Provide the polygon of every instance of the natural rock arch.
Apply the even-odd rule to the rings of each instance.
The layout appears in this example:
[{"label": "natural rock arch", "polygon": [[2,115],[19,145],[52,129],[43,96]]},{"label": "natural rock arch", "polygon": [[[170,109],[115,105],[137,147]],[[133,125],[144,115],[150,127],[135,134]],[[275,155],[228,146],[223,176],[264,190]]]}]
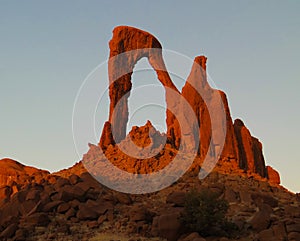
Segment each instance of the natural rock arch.
[{"label": "natural rock arch", "polygon": [[[146,57],[152,67],[155,71],[159,80],[165,88],[166,92],[166,101],[167,109],[166,113],[167,131],[168,140],[172,143],[176,143],[175,139],[180,137],[171,134],[174,133],[172,125],[175,121],[175,117],[169,110],[170,105],[174,106],[175,100],[169,92],[171,90],[179,94],[180,93],[172,81],[167,71],[162,55],[162,47],[159,41],[154,36],[149,33],[132,27],[124,26],[118,26],[113,31],[113,36],[109,43],[110,53],[108,65],[109,83],[109,91],[110,103],[109,120],[105,123],[99,145],[104,149],[110,144],[118,143],[126,137],[126,128],[128,120],[128,100],[132,86],[131,78],[135,65],[141,58]],[[112,135],[112,127],[113,131],[114,135]]]}]

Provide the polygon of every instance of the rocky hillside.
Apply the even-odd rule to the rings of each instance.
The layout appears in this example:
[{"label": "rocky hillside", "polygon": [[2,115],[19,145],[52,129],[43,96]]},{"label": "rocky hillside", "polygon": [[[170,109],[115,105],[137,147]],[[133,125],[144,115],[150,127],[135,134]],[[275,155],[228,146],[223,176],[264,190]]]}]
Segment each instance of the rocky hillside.
[{"label": "rocky hillside", "polygon": [[[140,241],[144,240],[197,241],[300,241],[300,197],[281,186],[278,172],[265,164],[261,143],[253,136],[241,120],[232,120],[226,94],[210,87],[206,77],[206,57],[200,56],[196,57],[184,87],[179,91],[173,83],[165,66],[159,41],[152,34],[131,27],[121,26],[114,29],[110,47],[109,75],[110,85],[110,112],[98,145],[89,145],[89,149],[80,162],[69,168],[53,173],[26,166],[9,159],[0,160],[0,240],[121,240]],[[146,57],[156,72],[158,79],[166,89],[166,104],[169,109],[166,114],[167,133],[159,133],[149,120],[143,127],[133,127],[127,136],[126,129],[128,118],[128,107],[127,100],[132,86],[131,77],[135,65],[142,57]],[[199,192],[205,191],[213,194],[220,200],[225,200],[228,204],[227,218],[235,227],[234,231],[220,230],[214,234],[203,235],[188,229],[181,220],[183,214],[188,193],[193,190]],[[179,160],[173,168],[173,174],[182,173],[178,179],[167,173],[156,181],[159,185],[169,178],[174,183],[167,187],[161,186],[162,190],[144,194],[129,194],[118,192],[127,177],[125,173],[134,174],[138,183],[135,193],[142,193],[143,188],[150,184],[140,179],[141,175],[155,173],[173,164],[175,160]],[[117,184],[115,189],[111,189],[97,181],[94,177]],[[189,158],[193,158],[190,166],[185,170],[184,164]],[[109,169],[113,167],[125,171],[117,174]],[[207,156],[209,160],[217,159],[216,163],[206,165]],[[206,173],[206,178],[198,178],[201,171]]]},{"label": "rocky hillside", "polygon": [[[1,188],[2,198],[0,206],[0,236],[2,240],[164,240],[209,240],[213,241],[240,240],[246,241],[255,240],[263,241],[278,240],[298,241],[300,236],[300,198],[277,185],[271,185],[266,179],[258,181],[258,176],[247,174],[241,170],[234,172],[225,169],[220,165],[202,181],[197,178],[197,171],[188,173],[170,187],[156,193],[140,195],[129,195],[111,190],[103,186],[87,173],[83,173],[79,176],[74,174],[64,177],[52,174],[42,179],[23,186],[21,190],[13,194],[3,191],[10,187]],[[184,208],[185,193],[193,189],[199,191],[207,189],[217,194],[219,198],[227,200],[229,204],[227,217],[238,226],[238,233],[233,237],[229,238],[220,236],[214,237],[202,237],[198,234],[187,233],[178,218],[181,214]],[[61,174],[66,176],[66,170]]]},{"label": "rocky hillside", "polygon": [[43,171],[43,170],[32,167],[26,166],[21,164],[16,161],[7,158],[5,159],[0,160],[0,186],[11,184],[13,182],[15,182],[21,184],[26,182],[30,182],[30,180],[37,179],[39,179],[45,176],[50,173],[47,171]]}]

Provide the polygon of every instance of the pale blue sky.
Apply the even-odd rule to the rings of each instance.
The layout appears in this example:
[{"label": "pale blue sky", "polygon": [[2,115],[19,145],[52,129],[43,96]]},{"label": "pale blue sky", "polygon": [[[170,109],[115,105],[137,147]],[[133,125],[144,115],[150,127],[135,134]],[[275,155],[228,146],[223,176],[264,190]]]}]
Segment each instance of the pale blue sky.
[{"label": "pale blue sky", "polygon": [[204,53],[208,58],[208,71],[217,86],[227,93],[233,118],[241,118],[254,136],[258,137],[263,143],[266,161],[280,172],[283,184],[291,190],[300,192],[299,172],[300,162],[299,146],[300,122],[299,104],[300,74],[300,1],[210,1],[209,3],[200,1],[36,1],[22,1],[0,0],[0,118],[0,157],[11,157],[23,163],[54,171],[70,166],[80,159],[76,153],[72,136],[72,114],[73,104],[78,90],[87,75],[108,56],[108,42],[112,35],[111,30],[118,25],[129,25],[141,28],[157,36],[164,48],[173,50],[193,58]]}]

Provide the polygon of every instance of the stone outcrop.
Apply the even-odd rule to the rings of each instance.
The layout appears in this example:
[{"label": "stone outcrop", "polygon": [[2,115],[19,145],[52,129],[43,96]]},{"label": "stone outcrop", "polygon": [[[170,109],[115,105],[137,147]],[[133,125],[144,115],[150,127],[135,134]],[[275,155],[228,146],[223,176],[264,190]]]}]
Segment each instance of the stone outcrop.
[{"label": "stone outcrop", "polygon": [[[193,126],[192,129],[195,129],[194,125],[199,125],[198,133],[194,133],[195,137],[200,137],[199,143],[200,145],[198,151],[201,157],[205,156],[209,152],[214,152],[214,150],[209,150],[210,143],[212,134],[211,131],[211,123],[210,116],[208,111],[207,106],[202,96],[204,94],[208,95],[212,95],[213,91],[209,85],[206,78],[206,62],[207,58],[204,56],[199,56],[194,59],[194,63],[192,67],[191,71],[183,88],[182,89],[182,96],[185,98],[192,108],[196,116],[197,123],[189,123],[189,125]],[[180,128],[177,128],[177,132],[180,132]],[[197,90],[202,90],[201,93]]]},{"label": "stone outcrop", "polygon": [[44,171],[33,167],[26,166],[16,161],[11,159],[6,158],[1,160],[0,161],[0,186],[2,186],[10,184],[14,182],[18,183],[19,184],[29,182],[33,179],[40,179],[50,173],[48,171]]},{"label": "stone outcrop", "polygon": [[267,172],[268,178],[270,183],[275,184],[280,184],[280,176],[278,172],[270,166],[267,166]]},{"label": "stone outcrop", "polygon": [[[106,151],[109,145],[114,145],[118,143],[122,143],[123,150],[127,149],[137,157],[140,150],[133,145],[139,146],[143,141],[146,146],[148,138],[143,129],[142,135],[137,134],[138,127],[126,138],[126,127],[128,120],[128,99],[132,87],[131,78],[135,65],[141,58],[146,57],[157,74],[158,79],[165,88],[167,109],[166,118],[167,129],[166,140],[174,149],[196,149],[201,163],[206,157],[217,158],[223,161],[235,162],[242,170],[257,174],[264,178],[268,177],[261,145],[258,139],[252,136],[241,120],[236,120],[233,124],[226,94],[222,91],[211,88],[207,80],[206,67],[207,58],[203,56],[196,57],[186,82],[180,93],[173,83],[166,69],[162,55],[162,47],[158,40],[151,34],[135,28],[120,25],[113,30],[113,36],[109,43],[110,53],[108,66],[109,74],[109,85],[110,105],[109,118],[104,126],[99,144],[102,150]],[[156,146],[163,145],[162,140]],[[161,140],[159,133],[157,140]]]},{"label": "stone outcrop", "polygon": [[246,127],[242,121],[238,119],[236,119],[234,123],[234,129],[235,133],[238,143],[238,149],[240,158],[239,159],[239,165],[241,169],[252,172],[253,173],[257,173],[261,176],[263,177],[267,177],[267,173],[266,170],[264,157],[262,151],[262,145],[257,138],[251,136],[250,132]]},{"label": "stone outcrop", "polygon": [[[195,58],[192,68],[185,85],[182,90],[182,95],[188,102],[196,115],[199,127],[200,134],[195,132],[194,134],[200,136],[199,154],[202,159],[207,155],[213,156],[216,155],[217,148],[221,148],[220,158],[227,158],[235,160],[238,160],[238,151],[236,139],[234,133],[230,111],[225,93],[211,88],[207,80],[206,65],[207,58],[204,56],[199,56]],[[214,118],[218,117],[218,121],[226,126],[225,131],[223,127],[218,130],[219,132],[223,132],[224,136],[220,135],[222,133],[215,133],[215,138],[212,132],[212,121],[216,121],[211,119],[213,112],[209,112],[208,107],[211,110],[220,112],[215,114]],[[225,142],[222,144],[218,140],[218,136],[225,138]],[[190,125],[195,125],[195,123],[190,123]],[[211,141],[214,145],[209,145]],[[223,148],[220,146],[224,144]]]},{"label": "stone outcrop", "polygon": [[[173,123],[175,116],[169,111],[174,104],[175,100],[172,92],[179,93],[176,87],[171,80],[164,63],[162,55],[162,47],[158,40],[151,34],[135,28],[126,26],[115,27],[113,31],[113,36],[109,43],[110,53],[108,66],[109,78],[109,88],[110,104],[109,119],[103,130],[100,142],[100,146],[105,147],[109,143],[113,144],[110,138],[111,134],[109,132],[113,133],[114,142],[118,143],[126,138],[126,127],[128,120],[128,100],[132,86],[131,79],[135,64],[142,58],[146,57],[153,68],[156,71],[158,79],[166,89],[166,101],[168,110],[167,111],[167,123]],[[170,128],[167,133],[173,133]]]}]

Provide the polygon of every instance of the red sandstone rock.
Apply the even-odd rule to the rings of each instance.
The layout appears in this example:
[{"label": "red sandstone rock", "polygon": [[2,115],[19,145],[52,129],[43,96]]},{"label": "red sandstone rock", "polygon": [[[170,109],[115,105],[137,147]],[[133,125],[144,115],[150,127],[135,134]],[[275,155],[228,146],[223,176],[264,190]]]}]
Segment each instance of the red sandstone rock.
[{"label": "red sandstone rock", "polygon": [[152,225],[152,232],[156,232],[160,235],[158,236],[165,238],[170,241],[174,241],[178,239],[182,230],[182,225],[179,220],[180,214],[179,212],[175,212],[168,214],[164,214],[160,216],[155,218]]},{"label": "red sandstone rock", "polygon": [[35,176],[38,176],[38,172],[42,177],[46,177],[49,173],[48,171],[41,170],[36,168],[23,165],[16,161],[7,158],[5,159],[0,160],[0,186],[7,185],[8,185],[13,181],[14,181],[19,184],[23,184],[35,178]]},{"label": "red sandstone rock", "polygon": [[[195,58],[192,68],[185,85],[182,90],[182,95],[188,102],[196,115],[198,123],[192,123],[188,121],[193,118],[187,118],[188,123],[193,131],[195,125],[199,125],[200,134],[195,132],[193,133],[195,142],[200,135],[200,142],[199,153],[202,160],[207,155],[211,156],[220,155],[220,158],[232,159],[236,161],[238,160],[237,142],[235,138],[231,116],[226,96],[224,92],[212,89],[207,81],[206,68],[206,64],[207,58],[204,56],[200,56]],[[217,122],[223,127],[217,130],[213,130],[211,129],[217,125],[212,125],[212,121]],[[218,153],[218,148],[222,148],[220,153]],[[225,139],[224,146],[221,141]],[[224,131],[223,125],[227,126]],[[214,145],[210,145],[211,140]],[[188,115],[185,112],[184,115]],[[214,116],[210,115],[214,114]]]},{"label": "red sandstone rock", "polygon": [[280,184],[280,176],[278,172],[270,166],[267,166],[267,172],[268,178],[270,182],[271,183],[276,184]]},{"label": "red sandstone rock", "polygon": [[[211,136],[211,122],[209,113],[205,102],[202,95],[211,95],[213,91],[209,85],[207,81],[206,70],[206,62],[207,58],[204,56],[200,56],[195,58],[191,71],[187,79],[186,83],[182,89],[182,95],[192,108],[198,122],[194,123],[194,122],[191,123],[192,118],[187,118],[188,124],[191,125],[191,129],[195,129],[195,125],[200,126],[199,131],[194,133],[193,132],[195,142],[200,136],[200,145],[199,152],[201,157],[206,156],[210,144]],[[176,129],[176,133],[180,133],[180,129],[178,126]],[[186,115],[185,110],[183,110],[183,115]]]},{"label": "red sandstone rock", "polygon": [[[113,36],[109,43],[110,49],[110,57],[108,66],[110,83],[109,90],[110,102],[109,123],[106,123],[103,130],[100,142],[101,147],[109,144],[118,143],[126,137],[126,127],[128,119],[128,105],[127,101],[129,96],[132,85],[131,80],[131,76],[134,70],[134,66],[140,59],[144,57],[148,58],[150,64],[156,72],[159,80],[164,87],[171,89],[177,93],[179,93],[177,89],[171,80],[164,63],[162,55],[161,45],[157,39],[151,34],[136,28],[125,26],[118,26],[113,31]],[[166,88],[166,95],[167,109],[170,105],[174,105],[175,101]],[[167,111],[167,123],[170,127],[175,118],[170,111]],[[111,128],[113,129],[114,137],[114,141],[111,140]],[[168,130],[168,134],[172,131]]]},{"label": "red sandstone rock", "polygon": [[174,206],[183,207],[185,203],[186,197],[186,192],[178,191],[174,192],[173,192],[168,195],[166,201],[168,203],[174,204]]},{"label": "red sandstone rock", "polygon": [[234,123],[234,129],[235,133],[238,143],[238,149],[240,158],[239,161],[239,165],[241,169],[249,171],[253,173],[258,173],[261,177],[266,177],[266,173],[265,162],[262,151],[262,145],[257,138],[252,137],[249,131],[241,120],[237,119]]}]

